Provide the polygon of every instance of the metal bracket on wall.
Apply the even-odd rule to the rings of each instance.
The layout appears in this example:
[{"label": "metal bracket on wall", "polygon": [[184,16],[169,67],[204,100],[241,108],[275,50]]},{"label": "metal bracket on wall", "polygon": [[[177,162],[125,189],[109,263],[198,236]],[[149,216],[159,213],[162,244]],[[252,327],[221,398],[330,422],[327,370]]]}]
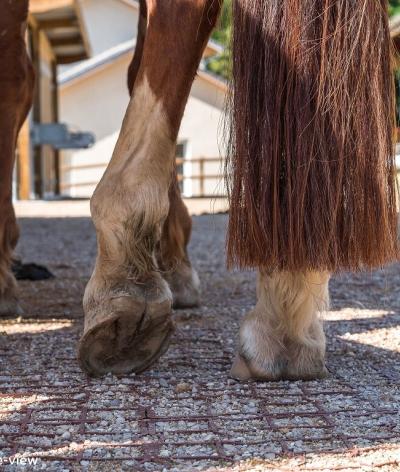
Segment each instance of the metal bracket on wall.
[{"label": "metal bracket on wall", "polygon": [[69,129],[68,125],[61,123],[34,123],[31,129],[31,143],[35,146],[49,145],[56,149],[78,149],[91,147],[95,142],[95,137],[93,133],[89,132],[76,132]]}]

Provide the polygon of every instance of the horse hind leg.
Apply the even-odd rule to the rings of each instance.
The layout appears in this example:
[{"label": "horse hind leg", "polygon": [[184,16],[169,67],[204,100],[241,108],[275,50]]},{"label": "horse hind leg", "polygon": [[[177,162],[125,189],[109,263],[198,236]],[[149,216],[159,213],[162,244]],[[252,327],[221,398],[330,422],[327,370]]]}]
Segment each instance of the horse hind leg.
[{"label": "horse hind leg", "polygon": [[0,316],[13,315],[18,315],[22,313],[21,309],[18,302],[18,292],[17,283],[11,271],[11,265],[12,253],[18,239],[19,234],[15,216],[11,201],[7,198],[0,203],[0,211],[2,216],[2,220],[0,224],[0,237],[1,241],[0,258]]},{"label": "horse hind leg", "polygon": [[324,364],[325,351],[325,338],[320,315],[328,309],[329,302],[328,283],[330,274],[322,272],[311,272],[305,273],[283,272],[271,274],[260,272],[258,283],[258,301],[256,307],[245,317],[240,330],[240,347],[231,372],[232,376],[240,380],[247,380],[251,378],[268,380],[287,379],[306,379],[323,378],[328,374]]},{"label": "horse hind leg", "polygon": [[0,17],[0,142],[0,282],[0,315],[13,315],[22,313],[18,303],[17,284],[11,270],[12,254],[18,239],[19,233],[12,202],[12,180],[17,136],[30,107],[32,99],[34,76],[32,66],[26,51],[24,39],[25,24],[28,8],[28,2],[24,0],[19,2],[2,2],[2,13]]},{"label": "horse hind leg", "polygon": [[[398,259],[396,181],[393,154],[393,88],[390,40],[386,0],[351,2],[327,2],[302,1],[267,2],[263,0],[236,0],[233,18],[233,80],[229,176],[231,202],[227,249],[229,264],[245,268],[269,268],[271,273],[260,272],[258,305],[244,320],[241,331],[239,356],[231,373],[237,378],[313,378],[325,375],[324,360],[325,344],[323,332],[317,314],[328,306],[328,275],[317,271],[335,272],[378,267]],[[367,108],[377,111],[369,117]],[[356,26],[358,35],[350,34]]]},{"label": "horse hind leg", "polygon": [[197,306],[200,302],[200,281],[196,271],[192,266],[188,255],[187,248],[190,238],[192,226],[192,221],[187,209],[182,199],[181,194],[176,177],[174,175],[169,192],[169,212],[167,217],[163,226],[158,256],[159,265],[165,279],[168,283],[172,292],[174,308],[185,308]]},{"label": "horse hind leg", "polygon": [[169,211],[169,190],[173,176],[176,140],[184,109],[196,71],[209,36],[218,16],[220,5],[213,0],[147,0],[147,26],[139,68],[134,81],[132,95],[117,144],[109,165],[91,200],[91,211],[97,234],[98,252],[94,271],[86,289],[84,299],[85,329],[79,344],[79,360],[82,368],[92,375],[100,375],[110,372],[117,374],[142,371],[152,364],[167,348],[172,330],[171,311],[172,295],[167,283],[161,276],[156,258],[156,250],[160,242],[163,226]]}]

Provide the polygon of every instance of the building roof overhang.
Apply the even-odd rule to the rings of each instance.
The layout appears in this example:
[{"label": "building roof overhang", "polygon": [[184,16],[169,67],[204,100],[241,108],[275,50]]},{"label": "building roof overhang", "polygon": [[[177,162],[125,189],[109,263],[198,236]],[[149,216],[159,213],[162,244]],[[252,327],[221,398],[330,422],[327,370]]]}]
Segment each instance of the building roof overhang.
[{"label": "building roof overhang", "polygon": [[47,38],[57,64],[67,64],[87,59],[89,56],[89,49],[80,17],[80,9],[79,2],[75,0],[30,0],[29,24],[34,31],[43,32]]},{"label": "building roof overhang", "polygon": [[[59,73],[57,78],[58,84],[61,88],[70,85],[99,71],[106,67],[112,66],[114,62],[121,58],[132,58],[136,44],[136,40],[129,40],[105,51],[89,59],[72,66],[66,70]],[[226,81],[213,74],[203,69],[199,69],[198,76],[225,92],[227,89],[227,85]]]}]

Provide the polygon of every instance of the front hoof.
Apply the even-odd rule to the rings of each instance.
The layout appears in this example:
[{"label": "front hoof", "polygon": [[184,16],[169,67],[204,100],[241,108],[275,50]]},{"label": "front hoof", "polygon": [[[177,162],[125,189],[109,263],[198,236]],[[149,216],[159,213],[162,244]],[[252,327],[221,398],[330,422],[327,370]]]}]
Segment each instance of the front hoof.
[{"label": "front hoof", "polygon": [[[89,295],[85,295],[85,308],[86,316],[85,331],[79,343],[78,358],[82,369],[92,376],[101,376],[108,373],[117,374],[140,373],[152,365],[168,349],[173,327],[171,316],[171,295],[167,285],[161,278],[157,278],[155,282],[147,283],[143,287],[137,286],[123,293],[113,290],[96,303]],[[89,283],[88,290],[92,289]]]}]

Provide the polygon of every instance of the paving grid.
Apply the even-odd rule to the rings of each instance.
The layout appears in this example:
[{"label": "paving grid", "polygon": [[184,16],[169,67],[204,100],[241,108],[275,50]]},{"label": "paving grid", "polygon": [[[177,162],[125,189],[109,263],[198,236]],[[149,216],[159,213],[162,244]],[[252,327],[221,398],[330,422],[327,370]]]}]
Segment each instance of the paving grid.
[{"label": "paving grid", "polygon": [[[151,371],[136,377],[88,379],[80,371],[75,360],[75,345],[81,329],[80,295],[88,276],[95,249],[91,226],[87,221],[25,221],[22,226],[39,240],[33,244],[23,239],[19,249],[23,256],[41,255],[58,276],[53,282],[21,283],[25,299],[25,313],[30,308],[29,316],[21,320],[3,320],[0,330],[7,333],[0,344],[2,363],[0,374],[0,450],[4,457],[40,457],[39,466],[49,470],[111,470],[116,467],[128,470],[228,470],[232,467],[241,469],[312,470],[396,470],[400,463],[400,418],[399,414],[400,386],[399,343],[391,339],[399,333],[399,301],[393,289],[400,280],[400,268],[394,265],[385,276],[377,272],[370,276],[345,276],[333,283],[332,294],[338,305],[327,319],[329,379],[317,382],[238,383],[228,378],[229,367],[233,356],[240,317],[254,302],[254,274],[226,274],[223,264],[223,231],[226,220],[223,216],[196,218],[192,252],[209,298],[201,308],[180,312],[175,315],[177,330],[169,351]],[[72,259],[67,257],[72,236],[79,229],[84,242]],[[42,232],[47,233],[50,223],[54,228],[47,240],[46,255],[38,251]]]}]

